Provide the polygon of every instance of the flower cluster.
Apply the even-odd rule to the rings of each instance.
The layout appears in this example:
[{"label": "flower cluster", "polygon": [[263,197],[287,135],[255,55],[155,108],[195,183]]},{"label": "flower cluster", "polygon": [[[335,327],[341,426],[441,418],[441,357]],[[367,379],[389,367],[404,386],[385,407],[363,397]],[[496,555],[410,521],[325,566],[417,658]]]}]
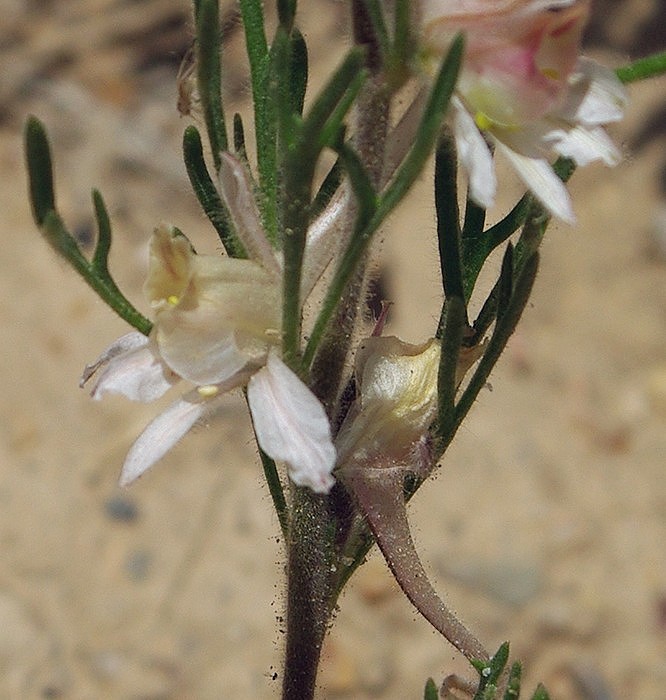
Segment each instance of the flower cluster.
[{"label": "flower cluster", "polygon": [[486,209],[494,203],[497,186],[492,154],[493,147],[507,158],[525,184],[553,215],[569,223],[575,219],[567,190],[550,166],[549,159],[554,155],[569,157],[579,166],[598,159],[611,166],[619,163],[620,154],[601,126],[621,119],[626,103],[626,92],[613,72],[579,55],[581,39],[589,8],[588,0],[424,0],[422,7],[424,55],[428,61],[442,55],[457,32],[465,32],[466,54],[452,105],[452,124],[461,163],[469,175],[471,198]]},{"label": "flower cluster", "polygon": [[[245,387],[259,445],[270,457],[287,465],[289,476],[297,484],[325,494],[333,486],[336,463],[340,474],[362,467],[375,468],[379,462],[400,466],[429,461],[423,447],[435,413],[440,344],[433,340],[422,346],[410,346],[394,338],[371,338],[357,351],[357,379],[360,392],[335,441],[323,406],[299,376],[281,360],[282,260],[264,232],[247,168],[231,155],[223,152],[218,176],[220,193],[248,259],[197,254],[183,234],[165,225],[156,230],[150,243],[150,266],[144,290],[155,316],[150,338],[133,332],[115,341],[83,374],[82,385],[96,375],[91,395],[97,400],[107,393],[120,393],[133,400],[154,401],[182,379],[193,387],[148,426],[128,453],[120,481],[125,485],[140,476],[197,423],[215,411],[221,396],[234,388]],[[466,51],[451,107],[451,119],[460,161],[470,177],[470,197],[483,207],[491,206],[497,192],[492,149],[507,156],[524,182],[552,214],[568,222],[574,219],[568,192],[548,162],[553,154],[569,157],[580,165],[599,159],[612,166],[620,156],[601,126],[621,118],[626,94],[612,73],[577,55],[588,10],[587,0],[425,0],[420,4],[422,52],[426,62],[439,59],[459,31],[466,35]],[[300,293],[305,300],[328,264],[344,246],[354,205],[350,185],[346,181],[307,232]],[[400,128],[386,151],[401,152]],[[387,156],[385,178],[389,177],[399,158]]]}]

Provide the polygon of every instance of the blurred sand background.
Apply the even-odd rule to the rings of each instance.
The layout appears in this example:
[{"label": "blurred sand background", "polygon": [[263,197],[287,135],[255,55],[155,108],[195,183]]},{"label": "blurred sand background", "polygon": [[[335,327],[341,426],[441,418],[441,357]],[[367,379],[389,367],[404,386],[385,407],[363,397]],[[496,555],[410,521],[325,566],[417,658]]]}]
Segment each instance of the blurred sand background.
[{"label": "blurred sand background", "polygon": [[[29,217],[20,133],[26,114],[35,113],[47,124],[55,155],[59,207],[88,251],[94,238],[89,191],[95,185],[103,192],[114,223],[113,271],[121,287],[147,313],[141,293],[148,235],[159,221],[171,221],[193,238],[202,253],[217,250],[217,240],[190,192],[179,151],[186,120],[176,112],[175,71],[192,38],[187,0],[0,0],[0,338],[2,357],[0,408],[0,698],[148,699],[278,698],[283,604],[278,526],[252,444],[241,398],[230,395],[218,420],[190,435],[141,481],[125,492],[115,486],[123,455],[144,424],[160,409],[111,398],[95,404],[76,386],[81,369],[126,328],[44,244]],[[665,80],[632,87],[629,117],[612,132],[626,152],[625,162],[612,172],[596,166],[576,174],[571,185],[579,218],[577,227],[551,226],[535,293],[509,349],[432,482],[410,505],[417,545],[438,588],[491,649],[507,638],[525,663],[526,690],[542,679],[559,700],[662,700],[666,695],[666,214],[664,208]],[[326,645],[320,698],[420,699],[425,681],[466,667],[409,606],[376,553],[352,580]],[[427,177],[386,229],[382,268],[393,309],[388,331],[416,343],[432,333],[438,311],[434,223]],[[597,1],[597,20],[590,32],[590,53],[613,65],[664,45],[664,0]],[[343,1],[301,0],[301,25],[309,42],[314,83],[337,62],[345,24]],[[241,34],[230,30],[225,73],[231,109],[248,110],[248,95]],[[496,217],[519,191],[510,175]]]}]

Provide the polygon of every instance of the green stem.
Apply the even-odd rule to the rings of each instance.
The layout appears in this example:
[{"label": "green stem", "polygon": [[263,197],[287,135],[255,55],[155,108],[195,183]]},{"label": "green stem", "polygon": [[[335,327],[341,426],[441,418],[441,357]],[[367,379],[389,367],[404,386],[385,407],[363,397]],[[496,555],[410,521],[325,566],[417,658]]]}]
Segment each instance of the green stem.
[{"label": "green stem", "polygon": [[311,700],[314,696],[317,673],[323,641],[329,624],[332,607],[331,571],[333,562],[332,531],[327,505],[327,497],[315,494],[308,488],[292,487],[292,515],[290,536],[288,541],[286,653],[282,700]]}]

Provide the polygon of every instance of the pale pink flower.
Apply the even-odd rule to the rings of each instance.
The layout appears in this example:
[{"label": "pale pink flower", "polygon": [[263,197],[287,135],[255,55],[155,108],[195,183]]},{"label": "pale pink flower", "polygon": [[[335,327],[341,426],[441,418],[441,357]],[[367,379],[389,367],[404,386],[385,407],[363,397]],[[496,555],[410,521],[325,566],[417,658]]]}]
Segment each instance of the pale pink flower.
[{"label": "pale pink flower", "polygon": [[[399,466],[411,471],[431,468],[425,449],[428,431],[437,415],[437,394],[441,347],[440,341],[434,338],[418,345],[407,343],[394,336],[376,337],[364,339],[359,346],[355,360],[355,372],[357,395],[336,438],[336,446],[338,453],[338,470],[349,471]],[[455,380],[457,387],[468,371],[483,354],[485,343],[460,349]]]},{"label": "pale pink flower", "polygon": [[[156,317],[149,339],[136,331],[119,338],[82,374],[81,385],[97,375],[90,395],[97,400],[107,393],[117,393],[138,401],[154,401],[182,379],[194,386],[148,425],[129,451],[121,473],[121,486],[141,476],[195,425],[217,410],[221,396],[234,388],[246,386],[257,439],[263,450],[277,461],[285,462],[291,480],[322,494],[328,492],[335,481],[331,475],[336,457],[328,419],[321,403],[297,375],[280,358],[281,328],[281,263],[264,236],[242,165],[228,156],[220,176],[222,193],[227,201],[237,231],[252,259],[242,260],[213,255],[197,255],[186,238],[167,226],[158,227],[151,240],[149,271],[144,289]],[[316,281],[317,274],[310,272],[310,279]]]},{"label": "pale pink flower", "polygon": [[581,38],[589,10],[589,2],[582,0],[422,0],[423,42],[426,61],[435,60],[446,51],[453,36],[462,30],[466,37],[466,52],[452,106],[452,124],[461,162],[469,177],[471,198],[486,209],[494,203],[497,185],[490,144],[507,158],[525,184],[552,214],[570,223],[575,220],[567,189],[550,167],[549,159],[558,155],[572,158],[578,166],[598,159],[611,166],[619,162],[620,154],[601,126],[621,119],[626,102],[625,90],[613,72],[579,56]]}]

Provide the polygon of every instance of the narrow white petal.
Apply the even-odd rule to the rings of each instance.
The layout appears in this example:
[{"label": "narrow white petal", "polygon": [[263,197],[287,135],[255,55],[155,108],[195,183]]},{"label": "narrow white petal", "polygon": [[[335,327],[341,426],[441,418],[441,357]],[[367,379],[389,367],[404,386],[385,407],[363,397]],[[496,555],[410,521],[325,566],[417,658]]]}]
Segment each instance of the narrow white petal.
[{"label": "narrow white petal", "polygon": [[391,179],[411,148],[421,123],[429,92],[426,85],[422,85],[417,94],[396,125],[389,133],[386,140],[386,150],[381,181],[381,187],[385,186]]},{"label": "narrow white petal", "polygon": [[282,361],[275,352],[270,352],[266,367],[255,374],[248,384],[248,398],[258,442],[263,450],[274,459],[286,463],[291,480],[299,486],[307,486],[317,493],[327,493],[335,482],[331,474],[335,465],[336,452],[332,442],[329,422],[321,403],[305,384]]},{"label": "narrow white petal", "polygon": [[480,206],[486,209],[493,205],[495,199],[497,184],[492,153],[471,116],[458,98],[454,98],[452,102],[454,109],[453,126],[459,159],[469,178],[469,190],[470,198]]},{"label": "narrow white petal", "polygon": [[571,79],[571,87],[566,104],[557,114],[570,122],[591,125],[605,124],[622,120],[628,101],[628,97],[626,89],[612,70],[589,59],[581,58],[578,62],[577,69]]},{"label": "narrow white petal", "polygon": [[348,182],[343,182],[336,193],[327,206],[308,228],[304,253],[303,274],[301,282],[301,298],[305,301],[330,262],[339,252],[345,248],[353,227],[348,225],[356,210],[356,204]]},{"label": "narrow white petal", "polygon": [[554,172],[546,159],[528,157],[518,153],[498,141],[497,147],[508,159],[527,188],[535,195],[551,214],[564,221],[571,224],[576,223],[569,195],[564,185]]},{"label": "narrow white petal", "polygon": [[140,332],[137,331],[126,334],[117,339],[108,347],[103,352],[95,361],[84,368],[79,384],[82,388],[92,376],[103,366],[107,364],[113,358],[117,356],[147,345],[149,342],[149,338]]},{"label": "narrow white petal", "polygon": [[253,194],[252,184],[245,168],[240,161],[229,153],[222,153],[219,175],[220,191],[231,216],[237,233],[248,253],[250,258],[258,262],[269,272],[280,273],[280,265],[272,247],[266,237],[257,206]]},{"label": "narrow white petal", "polygon": [[562,130],[557,136],[554,149],[559,155],[572,158],[578,166],[584,166],[596,160],[602,160],[607,166],[616,166],[621,160],[621,154],[602,127],[590,127],[578,126],[568,130]]},{"label": "narrow white petal", "polygon": [[211,407],[210,402],[202,400],[195,392],[191,392],[169,407],[148,425],[130,449],[123,466],[120,478],[120,485],[124,487],[139,477],[169,451],[196,423]]},{"label": "narrow white petal", "polygon": [[110,346],[96,362],[85,368],[80,384],[82,387],[97,371],[99,374],[91,392],[91,397],[95,400],[99,400],[106,394],[120,394],[134,401],[151,402],[166,393],[180,378],[165,365],[156,353],[148,338],[139,333],[132,333],[124,336]]}]

